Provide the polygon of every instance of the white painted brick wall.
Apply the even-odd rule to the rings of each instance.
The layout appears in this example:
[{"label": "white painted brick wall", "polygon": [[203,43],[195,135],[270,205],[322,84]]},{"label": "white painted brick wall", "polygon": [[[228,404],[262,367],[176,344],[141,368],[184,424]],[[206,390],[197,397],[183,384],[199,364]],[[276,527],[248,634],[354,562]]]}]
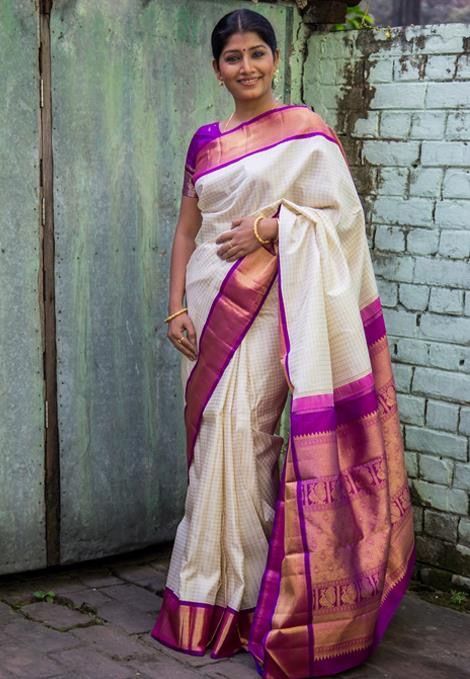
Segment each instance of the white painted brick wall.
[{"label": "white painted brick wall", "polygon": [[424,480],[449,486],[451,484],[454,468],[454,464],[452,461],[445,458],[435,457],[424,454],[419,456],[419,476]]},{"label": "white painted brick wall", "polygon": [[[459,570],[451,577],[454,584],[470,583],[470,522],[469,511],[470,471],[469,455],[470,413],[470,59],[470,26],[462,24],[443,25],[328,34],[317,33],[310,37],[304,73],[304,99],[342,134],[353,175],[369,176],[368,192],[361,194],[366,210],[373,257],[389,338],[405,439],[407,468],[418,502],[415,515],[417,531],[431,539],[455,542]],[[466,557],[467,571],[462,571],[462,557]],[[449,570],[449,564],[428,564]],[[363,72],[364,80],[352,79]]]},{"label": "white painted brick wall", "polygon": [[431,428],[437,430],[443,430],[457,433],[459,416],[459,408],[457,405],[438,401],[428,400],[427,404],[426,421],[426,425]]}]

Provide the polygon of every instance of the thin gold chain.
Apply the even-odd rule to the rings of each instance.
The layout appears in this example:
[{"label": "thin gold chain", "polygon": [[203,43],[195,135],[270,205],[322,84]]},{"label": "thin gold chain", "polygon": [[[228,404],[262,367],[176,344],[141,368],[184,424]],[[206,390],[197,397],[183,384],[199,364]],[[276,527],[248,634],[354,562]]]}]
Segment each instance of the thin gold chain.
[{"label": "thin gold chain", "polygon": [[229,118],[223,129],[223,132],[225,132],[235,112],[232,112],[232,113]]},{"label": "thin gold chain", "polygon": [[[232,118],[235,113],[235,110],[230,116],[222,131],[225,132],[227,129],[228,125],[229,125]],[[280,102],[275,102],[275,106],[271,107],[271,109],[267,109],[267,110],[271,110],[273,108],[277,108],[277,107],[282,105],[282,103]]]}]

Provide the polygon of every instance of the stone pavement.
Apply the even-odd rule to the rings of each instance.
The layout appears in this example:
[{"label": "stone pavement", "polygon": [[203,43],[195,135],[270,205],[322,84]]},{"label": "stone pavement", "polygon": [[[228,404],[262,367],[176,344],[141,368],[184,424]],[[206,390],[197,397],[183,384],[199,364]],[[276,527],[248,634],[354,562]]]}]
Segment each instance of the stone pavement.
[{"label": "stone pavement", "polygon": [[[47,571],[39,571],[0,577],[0,679],[21,678],[30,679],[258,679],[250,654],[242,652],[230,659],[215,661],[210,658],[189,656],[167,649],[154,640],[149,633],[160,606],[170,551],[170,546],[153,548],[130,554]],[[470,679],[470,615],[429,603],[410,592],[405,598],[379,649],[364,666],[341,675],[344,679]],[[49,601],[44,597],[50,591]]]}]

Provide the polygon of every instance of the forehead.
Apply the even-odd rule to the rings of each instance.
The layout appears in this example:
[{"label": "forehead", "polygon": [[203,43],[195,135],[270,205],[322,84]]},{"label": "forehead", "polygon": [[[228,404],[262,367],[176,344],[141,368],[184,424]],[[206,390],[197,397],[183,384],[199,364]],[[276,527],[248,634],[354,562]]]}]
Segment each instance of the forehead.
[{"label": "forehead", "polygon": [[234,50],[248,49],[261,44],[265,45],[266,44],[259,35],[255,32],[249,32],[239,33],[235,33],[230,36],[225,45],[223,51]]}]

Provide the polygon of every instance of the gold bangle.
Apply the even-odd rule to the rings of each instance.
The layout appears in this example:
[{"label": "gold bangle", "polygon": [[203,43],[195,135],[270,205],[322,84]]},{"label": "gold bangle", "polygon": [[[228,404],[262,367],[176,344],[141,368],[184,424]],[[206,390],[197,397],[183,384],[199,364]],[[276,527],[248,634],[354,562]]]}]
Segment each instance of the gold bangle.
[{"label": "gold bangle", "polygon": [[254,234],[259,243],[263,245],[267,244],[271,242],[270,239],[264,240],[259,234],[257,228],[259,223],[261,219],[265,218],[265,214],[261,214],[255,219],[253,227]]},{"label": "gold bangle", "polygon": [[164,322],[167,323],[179,315],[186,312],[188,308],[186,307],[183,308],[171,314],[165,318]]}]

